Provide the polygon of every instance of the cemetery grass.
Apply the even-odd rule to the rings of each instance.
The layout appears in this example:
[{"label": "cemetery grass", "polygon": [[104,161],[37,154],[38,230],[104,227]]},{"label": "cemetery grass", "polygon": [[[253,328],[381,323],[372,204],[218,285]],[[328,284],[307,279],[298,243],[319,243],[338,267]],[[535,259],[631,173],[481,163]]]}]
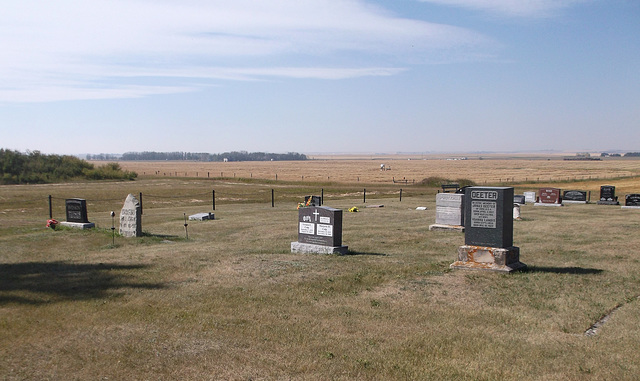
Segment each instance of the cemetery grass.
[{"label": "cemetery grass", "polygon": [[[448,269],[465,237],[460,233],[427,231],[435,219],[435,189],[417,188],[407,192],[400,203],[396,187],[381,187],[364,203],[358,185],[331,185],[324,188],[331,206],[345,210],[343,241],[352,251],[346,256],[290,254],[290,242],[296,241],[296,202],[323,184],[279,184],[275,207],[269,202],[274,183],[165,179],[148,179],[134,182],[63,184],[52,187],[24,186],[0,187],[0,379],[253,379],[440,379],[463,380],[527,379],[552,380],[601,379],[635,379],[639,373],[640,309],[640,261],[637,256],[640,215],[638,211],[591,204],[558,208],[522,206],[523,221],[514,221],[514,242],[530,270],[512,275]],[[45,195],[54,193],[54,216],[64,216],[63,197],[85,197],[89,205],[89,218],[98,228],[88,231],[43,228],[49,213]],[[119,212],[127,192],[144,195],[143,238],[112,237],[110,209]],[[208,185],[221,197],[235,195],[217,203],[216,221],[189,221],[185,232],[184,215],[211,210]],[[611,315],[592,337],[584,332],[605,315]],[[358,213],[345,212],[352,206],[360,207]],[[382,209],[365,207],[384,203]]]}]

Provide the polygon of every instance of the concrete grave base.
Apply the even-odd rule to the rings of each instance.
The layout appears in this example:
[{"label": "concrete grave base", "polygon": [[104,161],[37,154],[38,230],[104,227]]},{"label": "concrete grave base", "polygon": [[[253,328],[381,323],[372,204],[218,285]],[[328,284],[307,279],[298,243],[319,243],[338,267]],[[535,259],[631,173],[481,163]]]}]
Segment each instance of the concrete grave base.
[{"label": "concrete grave base", "polygon": [[533,205],[536,206],[547,206],[556,207],[560,207],[565,206],[561,203],[541,203],[537,202]]},{"label": "concrete grave base", "polygon": [[291,242],[291,253],[310,254],[338,254],[343,255],[348,253],[348,246],[327,246],[296,242]]},{"label": "concrete grave base", "polygon": [[429,225],[429,231],[451,231],[464,232],[465,230],[464,226],[456,225],[436,224],[431,224],[433,225]]},{"label": "concrete grave base", "polygon": [[598,203],[596,204],[601,205],[619,205],[621,204],[617,201],[607,201],[601,200],[596,202]]},{"label": "concrete grave base", "polygon": [[625,209],[640,209],[640,206],[623,206],[620,208]]},{"label": "concrete grave base", "polygon": [[458,260],[450,265],[450,268],[455,269],[483,270],[503,272],[509,272],[526,269],[527,266],[519,261],[519,247],[512,246],[508,248],[501,248],[477,246],[467,245],[459,246],[458,253]]},{"label": "concrete grave base", "polygon": [[95,227],[95,223],[87,222],[89,223],[85,223],[71,222],[63,221],[59,223],[59,225],[77,229],[90,229]]},{"label": "concrete grave base", "polygon": [[562,200],[563,204],[587,204],[588,202],[589,201],[584,201],[566,200]]},{"label": "concrete grave base", "polygon": [[215,220],[215,216],[214,213],[196,213],[198,214],[191,215],[189,216],[189,220],[205,221],[206,220]]}]

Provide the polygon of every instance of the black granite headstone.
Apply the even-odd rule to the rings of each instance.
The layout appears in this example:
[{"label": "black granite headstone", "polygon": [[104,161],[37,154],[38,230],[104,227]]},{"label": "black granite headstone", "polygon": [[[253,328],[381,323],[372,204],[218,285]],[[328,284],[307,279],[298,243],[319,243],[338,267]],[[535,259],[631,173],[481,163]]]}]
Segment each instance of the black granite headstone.
[{"label": "black granite headstone", "polygon": [[615,186],[608,185],[600,186],[600,200],[596,203],[603,205],[619,205],[618,198],[615,194]]},{"label": "black granite headstone", "polygon": [[465,216],[464,220],[465,226],[465,245],[483,246],[501,248],[507,248],[513,246],[513,212],[514,188],[510,187],[470,187],[466,189],[464,210]]},{"label": "black granite headstone", "polygon": [[316,207],[302,207],[298,209],[299,213],[298,232],[298,242],[302,243],[334,247],[342,245],[342,210],[323,206]]},{"label": "black granite headstone", "polygon": [[574,190],[568,190],[563,192],[563,201],[573,201],[586,202],[587,200],[587,193],[586,191]]},{"label": "black granite headstone", "polygon": [[67,199],[65,203],[66,205],[66,222],[83,223],[89,223],[87,213],[86,199],[72,198],[74,199]]},{"label": "black granite headstone", "polygon": [[636,206],[640,207],[640,194],[627,194],[625,197],[625,206]]},{"label": "black granite headstone", "polygon": [[317,196],[305,196],[305,206],[321,206],[321,197]]},{"label": "black granite headstone", "polygon": [[517,204],[525,204],[526,202],[526,200],[525,195],[514,195],[514,203]]}]

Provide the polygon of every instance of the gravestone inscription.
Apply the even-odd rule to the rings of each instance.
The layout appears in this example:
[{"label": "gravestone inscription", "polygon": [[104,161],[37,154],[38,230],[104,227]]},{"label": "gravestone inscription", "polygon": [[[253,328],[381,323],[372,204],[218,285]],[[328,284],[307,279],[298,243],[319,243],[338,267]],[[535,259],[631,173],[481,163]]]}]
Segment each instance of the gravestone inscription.
[{"label": "gravestone inscription", "polygon": [[436,217],[435,224],[429,226],[429,230],[445,230],[464,231],[464,194],[446,193],[438,193],[436,196]]},{"label": "gravestone inscription", "polygon": [[615,186],[608,185],[600,186],[600,198],[597,204],[602,205],[619,205],[618,198],[615,194]]},{"label": "gravestone inscription", "polygon": [[330,254],[334,253],[343,254],[347,253],[348,247],[342,245],[342,220],[343,215],[342,210],[324,206],[312,206],[298,208],[298,242],[291,242],[291,251],[295,253],[307,253]]},{"label": "gravestone inscription", "polygon": [[466,189],[465,196],[464,216],[465,226],[465,245],[458,247],[458,260],[450,266],[453,268],[501,271],[508,272],[525,268],[524,264],[519,261],[519,248],[513,245],[513,227],[514,187],[471,187]]},{"label": "gravestone inscription", "polygon": [[586,191],[576,190],[568,190],[563,192],[562,202],[565,203],[583,203],[583,204],[587,203],[587,193]]},{"label": "gravestone inscription", "polygon": [[142,236],[142,214],[141,205],[138,199],[133,194],[129,194],[126,199],[120,214],[120,225],[119,234],[125,237],[138,237]]}]

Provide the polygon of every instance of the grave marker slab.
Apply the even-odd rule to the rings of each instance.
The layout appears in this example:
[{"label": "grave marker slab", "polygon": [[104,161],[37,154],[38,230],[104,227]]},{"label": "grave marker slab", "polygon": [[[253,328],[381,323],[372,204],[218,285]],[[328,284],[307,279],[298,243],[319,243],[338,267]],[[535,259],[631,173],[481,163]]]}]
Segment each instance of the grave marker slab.
[{"label": "grave marker slab", "polygon": [[526,203],[526,199],[525,195],[514,195],[514,203],[522,205]]},{"label": "grave marker slab", "polygon": [[215,220],[215,214],[210,212],[202,212],[204,213],[199,213],[192,215],[189,216],[189,220],[203,221],[208,220]]},{"label": "grave marker slab", "polygon": [[513,207],[514,187],[468,187],[465,193],[464,219],[465,223],[465,245],[459,247],[457,261],[451,264],[450,268],[485,270],[509,272],[526,268],[526,265],[519,261],[519,248],[513,245]]},{"label": "grave marker slab", "polygon": [[436,217],[435,224],[429,226],[429,230],[446,230],[464,232],[464,194],[438,193],[436,196]]},{"label": "grave marker slab", "polygon": [[320,196],[305,196],[305,205],[308,206],[320,206],[322,205]]},{"label": "grave marker slab", "polygon": [[536,192],[532,191],[526,191],[528,192],[523,192],[523,193],[525,197],[525,202],[528,203],[535,203],[536,201]]},{"label": "grave marker slab", "polygon": [[621,208],[626,209],[640,209],[640,194],[627,194],[625,197],[625,205]]},{"label": "grave marker slab", "polygon": [[576,190],[566,190],[568,191],[564,191],[562,199],[563,204],[564,203],[571,203],[578,204],[576,203],[586,204],[587,202],[587,193],[586,191]]},{"label": "grave marker slab", "polygon": [[138,237],[142,236],[142,214],[141,205],[138,199],[133,194],[129,194],[126,199],[120,214],[120,225],[119,234],[125,237]]},{"label": "grave marker slab", "polygon": [[60,225],[75,228],[83,229],[87,229],[95,227],[95,224],[88,221],[87,208],[86,200],[78,198],[74,198],[70,199],[65,199],[66,221],[61,222]]},{"label": "grave marker slab", "polygon": [[560,194],[561,194],[561,190],[557,188],[540,188],[538,194],[539,194],[538,198],[538,202],[533,205],[537,206],[562,206]]},{"label": "grave marker slab", "polygon": [[615,186],[608,185],[600,186],[600,198],[597,204],[600,205],[619,205],[618,198],[615,194]]},{"label": "grave marker slab", "polygon": [[342,220],[343,215],[342,210],[324,206],[312,206],[298,208],[298,242],[291,242],[291,250],[293,253],[346,254],[349,247],[342,245]]}]

